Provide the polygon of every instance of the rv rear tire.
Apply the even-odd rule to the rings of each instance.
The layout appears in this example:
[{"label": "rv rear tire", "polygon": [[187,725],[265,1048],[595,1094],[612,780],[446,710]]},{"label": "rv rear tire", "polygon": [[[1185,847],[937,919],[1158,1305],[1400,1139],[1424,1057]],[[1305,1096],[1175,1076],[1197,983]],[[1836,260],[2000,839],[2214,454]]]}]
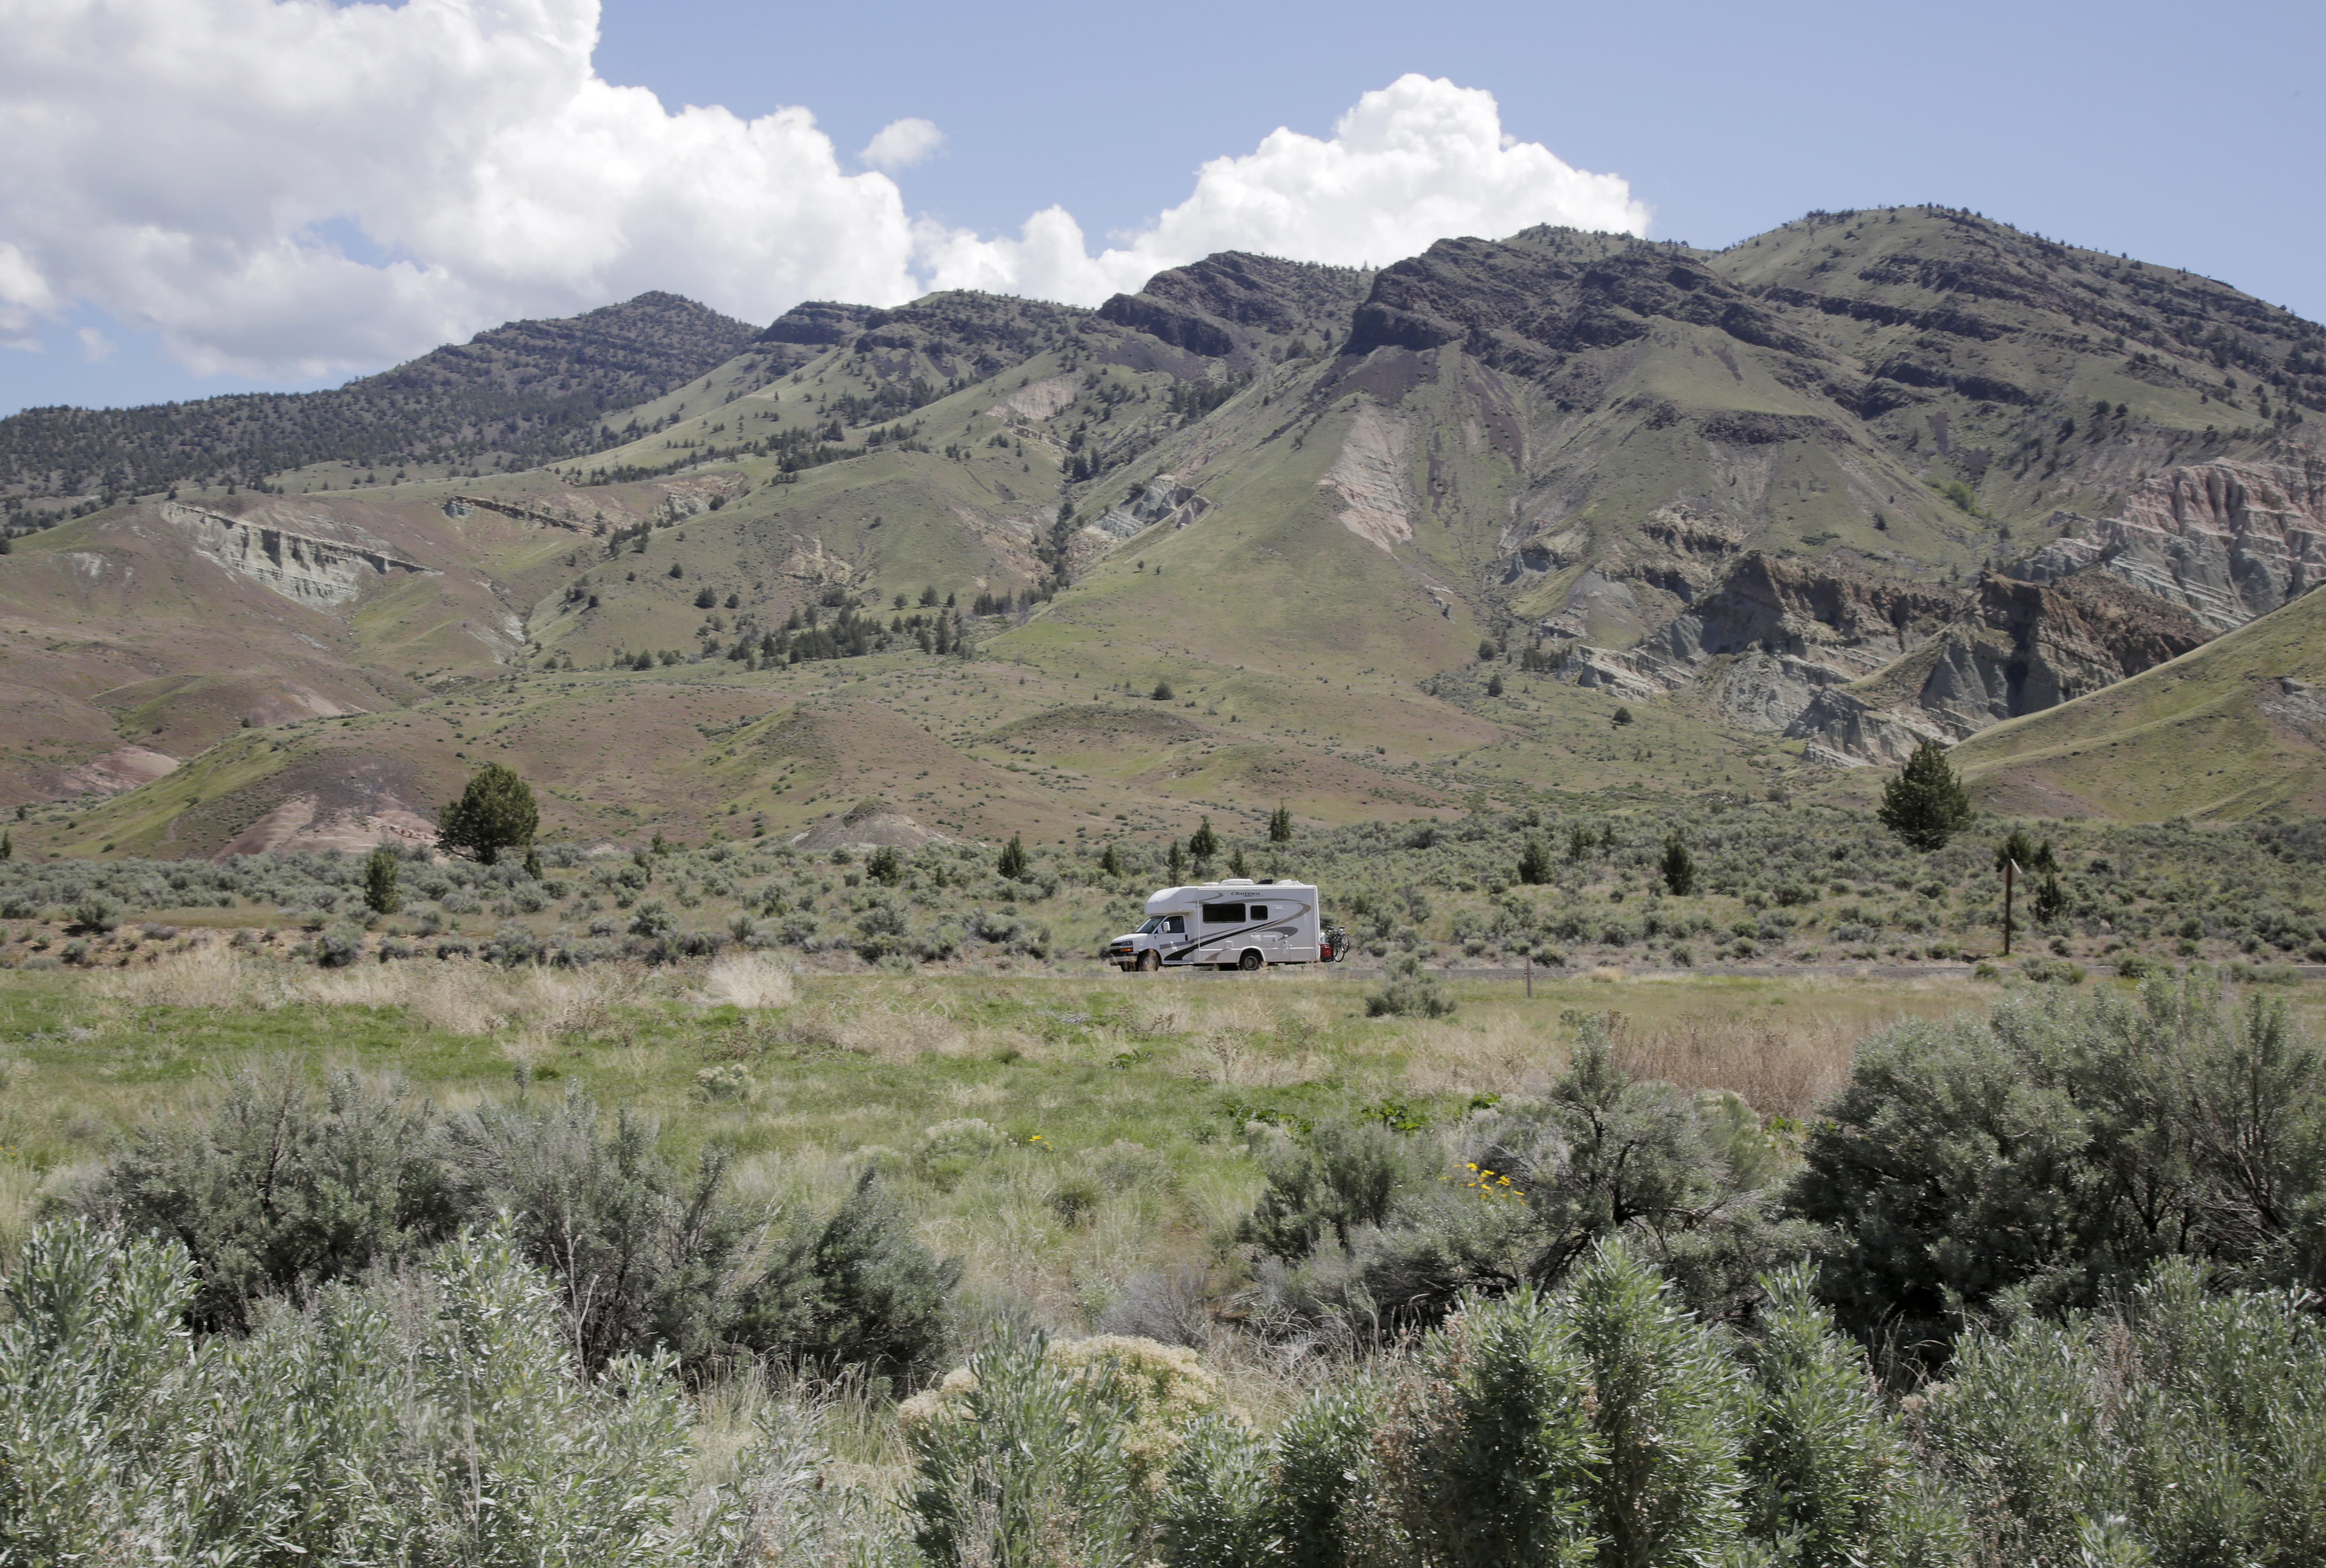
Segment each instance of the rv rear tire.
[{"label": "rv rear tire", "polygon": [[1263,959],[1257,950],[1247,950],[1242,955],[1237,966],[1242,970],[1247,972],[1258,971],[1263,966]]}]

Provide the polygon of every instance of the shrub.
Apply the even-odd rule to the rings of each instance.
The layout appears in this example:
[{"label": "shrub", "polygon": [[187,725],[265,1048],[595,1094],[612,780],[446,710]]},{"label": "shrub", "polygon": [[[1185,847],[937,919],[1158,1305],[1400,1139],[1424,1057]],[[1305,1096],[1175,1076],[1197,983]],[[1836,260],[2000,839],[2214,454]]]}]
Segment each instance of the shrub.
[{"label": "shrub", "polygon": [[756,1095],[756,1086],[748,1069],[739,1062],[699,1069],[690,1088],[690,1097],[699,1102],[715,1104],[748,1104]]},{"label": "shrub", "polygon": [[401,907],[401,895],[398,888],[399,859],[392,849],[383,844],[375,846],[365,861],[365,903],[373,912],[385,915],[398,912]]},{"label": "shrub", "polygon": [[2153,1262],[2178,1254],[2196,1255],[2251,1283],[2321,1281],[2321,1252],[2313,1237],[2326,1173],[2306,1153],[2326,1136],[2326,1054],[2294,1026],[2281,1001],[2255,996],[2235,1010],[2200,983],[2152,983],[2136,998],[2049,991],[2003,1000],[1989,1018],[1906,1022],[1862,1042],[1849,1084],[1812,1132],[1790,1202],[1802,1217],[1835,1227],[1823,1286],[1847,1324],[1866,1331],[1882,1326],[1905,1341],[1944,1339],[1953,1300],[1980,1308],[2005,1295],[2029,1307],[2088,1306],[2132,1283]]},{"label": "shrub", "polygon": [[539,937],[529,928],[519,922],[505,921],[498,927],[492,938],[481,950],[482,956],[503,967],[509,968],[539,961],[543,956],[543,945]]},{"label": "shrub", "polygon": [[1591,1416],[1600,1451],[1588,1490],[1594,1531],[1613,1562],[1639,1564],[1712,1560],[1735,1537],[1744,1479],[1739,1465],[1745,1391],[1716,1338],[1689,1315],[1663,1282],[1621,1242],[1607,1242],[1578,1273],[1566,1312],[1595,1397]]},{"label": "shrub", "polygon": [[1031,860],[1023,845],[1021,835],[1013,833],[1011,839],[1000,854],[996,865],[997,873],[1007,882],[1023,881],[1031,868]]},{"label": "shrub", "polygon": [[[137,1130],[127,1151],[89,1188],[84,1206],[126,1227],[183,1237],[195,1272],[188,1321],[204,1330],[248,1328],[258,1299],[274,1293],[306,1302],[328,1283],[421,1255],[465,1224],[506,1223],[511,1242],[561,1285],[572,1318],[566,1339],[591,1367],[627,1354],[668,1349],[693,1363],[732,1347],[907,1380],[924,1374],[942,1348],[945,1308],[961,1265],[929,1253],[870,1172],[832,1215],[791,1219],[728,1195],[729,1153],[714,1144],[684,1178],[656,1154],[653,1125],[624,1109],[607,1126],[578,1089],[559,1104],[487,1103],[441,1122],[395,1087],[369,1090],[349,1073],[333,1074],[320,1106],[289,1074],[238,1076],[209,1121],[157,1123]],[[713,1098],[749,1081],[733,1068],[714,1070]]]},{"label": "shrub", "polygon": [[184,1310],[191,1325],[202,1330],[247,1329],[257,1299],[280,1293],[302,1302],[326,1283],[357,1276],[374,1264],[408,1259],[452,1233],[460,1218],[433,1154],[427,1114],[407,1104],[401,1085],[370,1087],[344,1069],[329,1075],[320,1106],[290,1073],[245,1071],[231,1078],[207,1122],[179,1118],[151,1122],[133,1131],[127,1148],[93,1185],[85,1201],[89,1210],[128,1231],[172,1236],[187,1248],[193,1278]]},{"label": "shrub", "polygon": [[360,927],[343,925],[323,932],[318,936],[313,945],[314,958],[319,966],[324,967],[345,967],[359,963],[363,955],[364,933]]},{"label": "shrub", "polygon": [[1907,1451],[1858,1347],[1839,1334],[1811,1293],[1812,1271],[1798,1265],[1764,1279],[1767,1302],[1760,1315],[1761,1332],[1746,1349],[1753,1377],[1750,1427],[1745,1453],[1751,1482],[1745,1503],[1750,1533],[1758,1539],[1789,1541],[1801,1568],[1852,1568],[1864,1562],[1916,1561],[1914,1535],[1931,1534],[1916,1506]]},{"label": "shrub", "polygon": [[911,1156],[916,1171],[926,1171],[950,1161],[991,1159],[1009,1146],[1009,1136],[981,1118],[959,1118],[942,1122],[924,1129]]},{"label": "shrub", "polygon": [[1473,1304],[1428,1338],[1419,1357],[1424,1382],[1408,1391],[1389,1435],[1389,1487],[1405,1540],[1425,1546],[1426,1560],[1456,1568],[1564,1564],[1579,1560],[1594,1543],[1586,1498],[1605,1454],[1590,1417],[1596,1397],[1570,1323],[1533,1291],[1522,1289],[1505,1299]]},{"label": "shrub", "polygon": [[[940,1258],[917,1240],[901,1204],[877,1181],[877,1170],[867,1168],[850,1194],[815,1232],[805,1255],[814,1279],[812,1292],[788,1281],[786,1308],[805,1297],[809,1309],[782,1338],[763,1334],[744,1340],[757,1348],[789,1352],[812,1365],[860,1367],[875,1377],[910,1384],[932,1374],[945,1348],[950,1302],[964,1266],[960,1258]],[[757,1288],[759,1300],[774,1298],[778,1282],[772,1272]]]},{"label": "shrub", "polygon": [[2180,1259],[2161,1264],[2115,1310],[2017,1321],[2007,1331],[1975,1325],[1965,1333],[1944,1382],[1931,1387],[1921,1424],[1941,1470],[1977,1517],[1990,1521],[1994,1561],[2147,1563],[2186,1568],[2219,1562],[2296,1563],[2326,1560],[2326,1495],[2316,1486],[2315,1412],[2326,1395],[2326,1335],[2293,1296],[2260,1293],[2217,1293],[2200,1265]]},{"label": "shrub", "polygon": [[1383,1227],[1437,1175],[1423,1149],[1379,1120],[1327,1124],[1316,1127],[1304,1143],[1271,1134],[1260,1153],[1266,1185],[1259,1203],[1242,1223],[1238,1238],[1288,1261],[1305,1258],[1327,1241],[1345,1248],[1354,1228]]},{"label": "shrub", "polygon": [[1667,837],[1658,872],[1674,897],[1686,897],[1693,891],[1696,878],[1694,860],[1677,832]]},{"label": "shrub", "polygon": [[554,1292],[498,1234],[466,1238],[439,1251],[423,1274],[400,1285],[331,1288],[308,1311],[267,1313],[249,1338],[186,1340],[176,1327],[196,1289],[191,1261],[172,1243],[122,1237],[69,1222],[39,1227],[8,1287],[12,1321],[0,1334],[0,1539],[11,1562],[116,1561],[131,1540],[136,1561],[412,1561],[415,1542],[436,1543],[429,1556],[475,1563],[640,1561],[657,1559],[677,1527],[685,1479],[687,1400],[657,1362],[628,1362],[605,1381],[576,1375]]},{"label": "shrub", "polygon": [[1456,1005],[1436,977],[1425,975],[1419,956],[1408,953],[1389,964],[1387,984],[1366,997],[1366,1013],[1369,1017],[1394,1016],[1442,1017],[1454,1013]]},{"label": "shrub", "polygon": [[100,895],[91,895],[73,901],[68,912],[71,929],[82,933],[110,933],[117,928],[123,917],[122,907],[112,899]]},{"label": "shrub", "polygon": [[1048,1360],[1046,1342],[1037,1337],[1011,1341],[982,1353],[928,1393],[906,1402],[898,1417],[915,1461],[916,1543],[928,1562],[941,1568],[967,1568],[968,1564],[1073,1562],[1096,1568],[1132,1568],[1144,1542],[1149,1501],[1137,1487],[1122,1441],[1126,1400],[1112,1377],[1077,1376]]}]

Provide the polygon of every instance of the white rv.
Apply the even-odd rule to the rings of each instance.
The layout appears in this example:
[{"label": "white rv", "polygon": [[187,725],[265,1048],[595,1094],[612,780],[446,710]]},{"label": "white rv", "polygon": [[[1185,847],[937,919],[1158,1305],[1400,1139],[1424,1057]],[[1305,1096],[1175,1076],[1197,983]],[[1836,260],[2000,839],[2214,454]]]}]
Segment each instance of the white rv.
[{"label": "white rv", "polygon": [[1240,879],[1162,889],[1146,900],[1146,919],[1137,929],[1111,941],[1105,957],[1125,971],[1200,966],[1258,970],[1271,964],[1328,962],[1340,957],[1338,934],[1320,928],[1318,889],[1307,883]]}]

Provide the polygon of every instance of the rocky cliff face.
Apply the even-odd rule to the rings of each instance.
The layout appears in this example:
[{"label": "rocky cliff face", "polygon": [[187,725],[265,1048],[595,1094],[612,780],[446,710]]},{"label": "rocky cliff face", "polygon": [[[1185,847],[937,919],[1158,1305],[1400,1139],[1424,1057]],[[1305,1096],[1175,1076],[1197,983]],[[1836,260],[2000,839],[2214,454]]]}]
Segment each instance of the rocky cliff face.
[{"label": "rocky cliff face", "polygon": [[2043,584],[1986,575],[1973,594],[1754,552],[1743,557],[1718,584],[1637,649],[1623,653],[1580,648],[1569,659],[1575,679],[1631,692],[1671,691],[1705,680],[1720,716],[1741,728],[1808,741],[1838,761],[1895,761],[1926,738],[1958,739],[2003,719],[2053,706],[2174,658],[2207,640],[2212,632],[2191,612],[2117,578],[2089,573]]},{"label": "rocky cliff face", "polygon": [[1098,315],[1197,356],[1225,360],[1240,369],[1277,357],[1277,346],[1305,333],[1317,333],[1310,347],[1323,348],[1326,333],[1337,334],[1363,294],[1368,275],[1355,269],[1288,261],[1239,252],[1223,252],[1186,266],[1158,274],[1136,294],[1117,294],[1100,306]]},{"label": "rocky cliff face", "polygon": [[425,566],[397,558],[370,542],[331,539],[171,501],[163,507],[163,518],[189,535],[201,554],[293,601],[318,608],[340,604],[357,596],[368,583],[401,574],[430,572]]},{"label": "rocky cliff face", "polygon": [[2326,462],[2308,457],[2275,463],[2220,461],[2176,468],[2148,481],[2127,497],[2116,516],[2107,518],[2070,518],[2078,531],[2046,546],[2012,569],[2014,575],[2038,583],[2091,570],[2111,574],[2189,611],[2216,631],[2228,630],[2274,610],[2326,580]]},{"label": "rocky cliff face", "polygon": [[1199,519],[1210,507],[1210,501],[1169,474],[1160,474],[1149,481],[1137,497],[1100,515],[1087,526],[1112,542],[1125,541],[1159,523],[1168,523],[1174,527],[1186,527]]},{"label": "rocky cliff face", "polygon": [[2060,705],[2175,658],[2209,639],[2212,632],[2191,613],[2118,580],[2092,574],[2040,585],[1990,574],[1980,583],[1975,614],[1947,627],[1926,645],[1863,682],[1815,692],[1785,723],[1784,733],[1816,745],[1836,761],[1897,762],[1925,737],[1958,741],[1994,723]]},{"label": "rocky cliff face", "polygon": [[1635,661],[1648,670],[1688,671],[1712,657],[1732,654],[1779,655],[1824,664],[1856,676],[1873,672],[1968,614],[1971,601],[1949,590],[1820,563],[1806,563],[1754,552],[1744,555],[1713,593],[1677,618],[1637,651]]}]

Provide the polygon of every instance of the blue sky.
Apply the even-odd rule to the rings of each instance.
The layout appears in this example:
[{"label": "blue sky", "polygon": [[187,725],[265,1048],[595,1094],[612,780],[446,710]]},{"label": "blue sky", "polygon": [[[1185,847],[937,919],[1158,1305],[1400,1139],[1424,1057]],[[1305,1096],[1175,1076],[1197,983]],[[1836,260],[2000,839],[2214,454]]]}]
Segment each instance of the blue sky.
[{"label": "blue sky", "polygon": [[[385,109],[337,124],[330,104],[301,96],[320,49],[412,61],[401,106],[441,85],[427,40],[405,55],[293,27],[250,27],[252,0],[131,0],[108,14],[215,12],[207,35],[123,70],[118,36],[89,33],[83,51],[0,69],[0,103],[128,79],[111,126],[69,145],[10,135],[29,173],[0,177],[0,238],[30,268],[14,336],[42,350],[0,349],[0,413],[42,403],[126,404],[263,387],[325,386],[514,314],[562,313],[657,285],[766,314],[799,294],[904,292],[943,275],[1072,296],[1225,229],[1190,218],[1177,236],[1136,238],[1190,196],[1205,159],[1250,156],[1279,126],[1326,141],[1351,107],[1410,72],[1491,94],[1503,134],[1581,171],[1621,176],[1651,234],[1717,247],[1814,209],[1932,201],[1974,209],[2055,238],[2211,275],[2314,319],[2326,318],[2326,213],[2316,153],[2326,92],[2312,75],[2326,40],[2326,8],[2258,3],[2198,6],[1979,4],[1943,7],[1532,5],[1063,6],[765,6],[699,0],[547,0],[538,70],[593,19],[600,39],[580,70],[658,98],[671,148],[690,146],[684,106],[720,106],[748,122],[790,106],[811,112],[830,149],[793,121],[758,177],[780,182],[825,156],[814,209],[736,211],[746,254],[725,273],[699,262],[729,231],[716,183],[663,213],[647,201],[608,262],[575,268],[538,237],[472,257],[428,211],[428,181],[464,155],[459,139],[551,134],[421,107],[444,140],[423,163],[395,169],[386,151],[415,138]],[[872,174],[857,155],[886,125],[931,121],[944,137],[934,154]],[[1028,216],[1057,206],[1088,240],[1066,272],[1036,263]],[[609,201],[571,167],[516,160],[581,209]],[[63,203],[113,236],[74,253],[50,220]],[[1484,182],[1452,222],[1491,229],[1503,184]],[[207,98],[170,77],[177,61],[203,81],[256,79],[257,91]],[[159,226],[184,233],[135,267],[118,259]],[[304,165],[237,150],[288,137],[305,145]],[[1317,253],[1363,242],[1312,213]],[[468,266],[457,287],[428,294],[411,280]],[[329,214],[327,191],[343,176],[354,212]],[[33,6],[70,22],[96,14],[64,0]],[[178,141],[206,147],[196,168],[168,162]],[[489,215],[507,185],[464,197]],[[855,247],[853,271],[820,259]],[[114,178],[152,159],[153,180]]]}]

